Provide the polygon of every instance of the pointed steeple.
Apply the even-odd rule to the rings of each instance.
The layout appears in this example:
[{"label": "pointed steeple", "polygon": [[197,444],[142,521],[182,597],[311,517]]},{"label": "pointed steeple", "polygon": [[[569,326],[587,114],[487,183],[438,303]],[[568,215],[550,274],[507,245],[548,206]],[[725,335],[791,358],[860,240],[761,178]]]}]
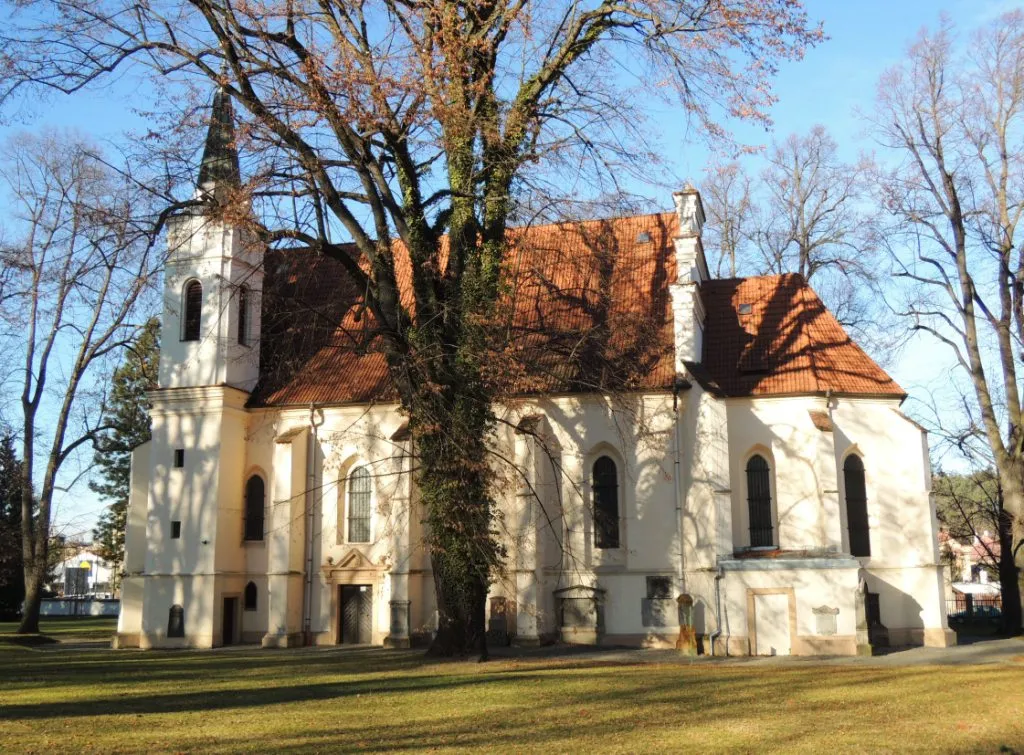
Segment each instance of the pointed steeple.
[{"label": "pointed steeple", "polygon": [[213,193],[222,188],[237,188],[240,184],[240,174],[238,153],[235,144],[234,115],[230,97],[223,88],[218,88],[213,97],[208,131],[199,173],[198,187],[201,192]]}]

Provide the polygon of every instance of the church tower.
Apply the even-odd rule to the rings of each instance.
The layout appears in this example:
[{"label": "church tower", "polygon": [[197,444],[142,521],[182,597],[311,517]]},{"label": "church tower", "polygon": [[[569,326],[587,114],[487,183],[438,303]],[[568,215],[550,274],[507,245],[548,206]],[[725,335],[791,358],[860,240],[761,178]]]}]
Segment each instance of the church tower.
[{"label": "church tower", "polygon": [[243,489],[247,463],[246,444],[250,415],[245,406],[259,375],[260,304],[262,284],[262,251],[253,234],[229,219],[245,216],[234,207],[242,193],[230,97],[222,89],[214,95],[193,208],[174,217],[169,224],[158,388],[151,392],[152,440],[133,454],[124,597],[118,643],[150,647],[207,647],[239,641],[248,556],[247,543],[261,551],[264,531],[262,518],[246,523]]},{"label": "church tower", "polygon": [[170,388],[227,385],[251,392],[259,375],[260,302],[262,287],[262,249],[251,233],[224,218],[241,214],[231,204],[241,201],[241,184],[231,99],[222,89],[213,98],[210,121],[195,193],[196,207],[169,220],[159,381],[160,388]]}]

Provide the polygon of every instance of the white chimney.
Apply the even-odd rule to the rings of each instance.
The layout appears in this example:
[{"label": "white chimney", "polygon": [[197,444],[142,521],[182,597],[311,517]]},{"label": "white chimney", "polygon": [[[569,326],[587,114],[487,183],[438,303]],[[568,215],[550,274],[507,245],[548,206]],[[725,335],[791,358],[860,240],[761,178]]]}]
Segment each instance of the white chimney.
[{"label": "white chimney", "polygon": [[695,188],[688,184],[684,189],[673,194],[679,229],[673,240],[676,265],[676,282],[670,285],[673,303],[676,356],[675,372],[681,374],[686,372],[685,362],[701,362],[705,312],[698,285],[707,279],[708,275],[701,237],[705,216],[699,193]]}]

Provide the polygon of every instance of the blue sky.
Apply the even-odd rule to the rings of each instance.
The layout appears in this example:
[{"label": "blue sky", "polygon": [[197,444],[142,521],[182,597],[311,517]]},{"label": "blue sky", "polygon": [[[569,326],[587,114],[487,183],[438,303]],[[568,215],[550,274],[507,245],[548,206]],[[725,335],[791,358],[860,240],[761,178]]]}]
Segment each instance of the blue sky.
[{"label": "blue sky", "polygon": [[[908,45],[923,26],[935,27],[944,12],[964,33],[1006,11],[1019,7],[1019,3],[1002,0],[901,0],[848,2],[837,0],[807,0],[809,15],[824,21],[829,40],[809,52],[803,61],[784,65],[775,84],[779,101],[774,110],[775,136],[784,137],[792,132],[806,132],[813,124],[824,123],[839,144],[843,158],[854,159],[860,152],[873,150],[855,111],[870,109],[880,73],[901,60]],[[143,125],[132,112],[141,82],[127,75],[110,87],[74,97],[54,97],[36,105],[26,121],[0,126],[0,137],[24,127],[36,128],[43,124],[70,126],[101,141],[115,140],[124,129]],[[891,372],[912,393],[944,379],[946,357],[929,344],[912,344]],[[701,144],[683,140],[682,135],[668,126],[662,139],[671,169],[681,179],[689,178],[698,184],[709,151]],[[103,506],[81,481],[57,503],[57,521],[75,524],[70,530],[88,530]],[[754,127],[735,127],[736,135],[749,144],[765,144],[774,136]],[[677,122],[677,114],[660,109],[654,115],[661,124]],[[661,189],[649,189],[646,193],[667,208],[670,200]]]}]

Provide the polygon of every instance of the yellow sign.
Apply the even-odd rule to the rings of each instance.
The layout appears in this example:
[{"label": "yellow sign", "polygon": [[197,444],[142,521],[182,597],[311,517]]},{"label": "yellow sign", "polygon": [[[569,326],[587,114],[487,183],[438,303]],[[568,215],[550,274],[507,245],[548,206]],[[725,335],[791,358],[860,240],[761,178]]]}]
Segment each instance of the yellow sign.
[{"label": "yellow sign", "polygon": [[79,567],[87,570],[91,569],[91,563],[88,561],[81,561]]}]

